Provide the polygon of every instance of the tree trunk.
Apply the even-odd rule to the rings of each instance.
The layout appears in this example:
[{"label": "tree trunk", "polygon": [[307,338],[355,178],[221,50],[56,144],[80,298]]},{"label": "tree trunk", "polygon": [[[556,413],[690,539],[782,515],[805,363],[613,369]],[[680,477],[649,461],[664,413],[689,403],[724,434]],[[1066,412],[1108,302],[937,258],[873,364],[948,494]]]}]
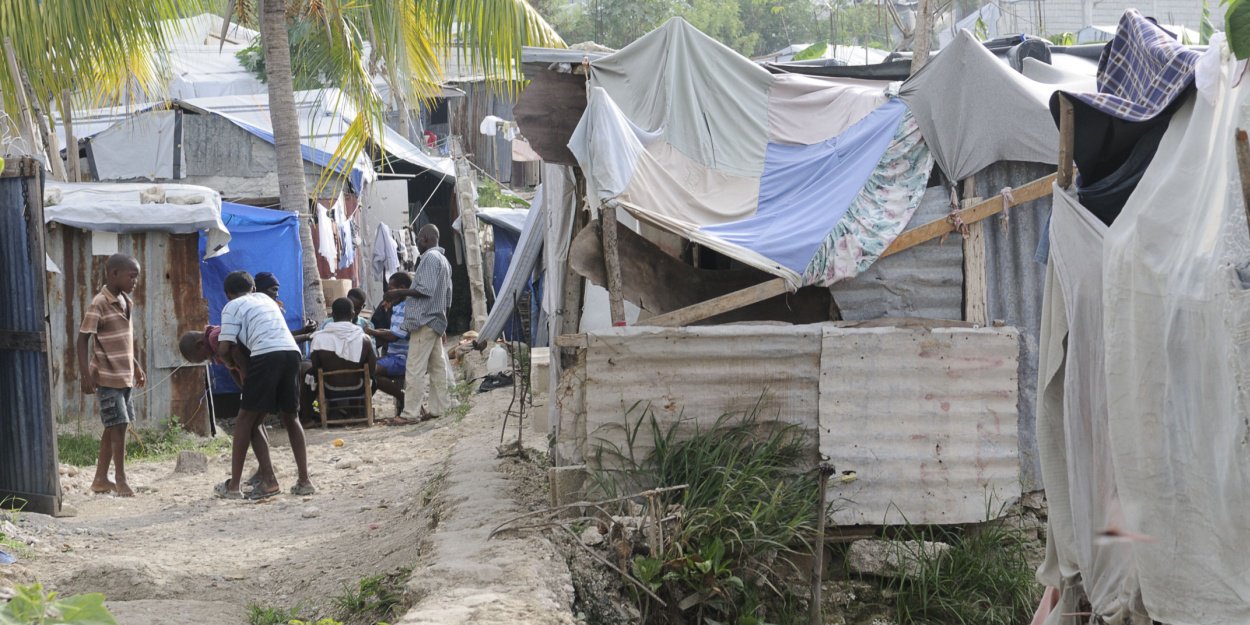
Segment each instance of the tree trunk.
[{"label": "tree trunk", "polygon": [[264,0],[261,15],[261,37],[264,46],[271,122],[275,141],[276,161],[281,209],[302,215],[299,231],[303,258],[304,291],[303,296],[305,316],[318,320],[325,314],[326,306],[309,224],[312,214],[306,187],[297,113],[295,105],[289,41],[286,27],[285,4],[282,0]]}]

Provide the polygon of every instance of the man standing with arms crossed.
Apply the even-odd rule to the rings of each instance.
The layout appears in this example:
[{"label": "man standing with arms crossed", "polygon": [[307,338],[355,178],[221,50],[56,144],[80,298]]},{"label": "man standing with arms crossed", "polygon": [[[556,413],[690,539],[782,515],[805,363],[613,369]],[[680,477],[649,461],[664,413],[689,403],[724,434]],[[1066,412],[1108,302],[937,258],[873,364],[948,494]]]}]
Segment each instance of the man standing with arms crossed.
[{"label": "man standing with arms crossed", "polygon": [[[397,289],[389,291],[386,296],[391,301],[407,297],[404,327],[409,333],[409,343],[406,367],[405,406],[401,417],[412,420],[436,418],[444,415],[456,405],[450,394],[448,375],[450,368],[442,340],[447,328],[447,311],[452,299],[451,270],[443,249],[438,246],[439,232],[436,226],[429,224],[421,228],[417,236],[417,244],[421,255],[411,289]],[[429,392],[428,411],[421,412],[421,401],[428,386]]]}]

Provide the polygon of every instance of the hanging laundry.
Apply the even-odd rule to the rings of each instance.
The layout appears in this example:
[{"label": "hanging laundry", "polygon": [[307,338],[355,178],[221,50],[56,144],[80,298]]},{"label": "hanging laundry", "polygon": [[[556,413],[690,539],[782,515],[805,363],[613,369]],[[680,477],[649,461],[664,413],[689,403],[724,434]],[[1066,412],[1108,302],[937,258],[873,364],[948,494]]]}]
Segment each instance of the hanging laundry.
[{"label": "hanging laundry", "polygon": [[385,223],[379,223],[375,233],[375,239],[372,251],[371,266],[375,273],[388,277],[400,269],[400,263],[397,253],[397,247],[390,228]]},{"label": "hanging laundry", "polygon": [[318,233],[318,254],[323,257],[331,268],[337,267],[337,252],[334,235],[335,229],[325,207],[318,205],[316,211],[316,222]]}]

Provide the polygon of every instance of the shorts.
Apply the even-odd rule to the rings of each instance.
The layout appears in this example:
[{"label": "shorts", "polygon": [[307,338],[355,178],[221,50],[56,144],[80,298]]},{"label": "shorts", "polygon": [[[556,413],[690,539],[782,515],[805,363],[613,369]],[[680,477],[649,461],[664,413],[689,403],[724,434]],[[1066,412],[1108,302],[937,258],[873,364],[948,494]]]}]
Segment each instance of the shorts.
[{"label": "shorts", "polygon": [[266,414],[297,414],[299,407],[299,384],[298,380],[301,364],[300,352],[295,351],[281,351],[250,356],[243,387],[240,405],[240,409]]},{"label": "shorts", "polygon": [[382,357],[377,360],[377,370],[387,377],[400,378],[404,378],[406,369],[406,355],[393,354]]},{"label": "shorts", "polygon": [[126,425],[135,421],[135,413],[131,396],[132,388],[118,388],[98,387],[96,392],[101,420],[105,428],[121,425]]}]

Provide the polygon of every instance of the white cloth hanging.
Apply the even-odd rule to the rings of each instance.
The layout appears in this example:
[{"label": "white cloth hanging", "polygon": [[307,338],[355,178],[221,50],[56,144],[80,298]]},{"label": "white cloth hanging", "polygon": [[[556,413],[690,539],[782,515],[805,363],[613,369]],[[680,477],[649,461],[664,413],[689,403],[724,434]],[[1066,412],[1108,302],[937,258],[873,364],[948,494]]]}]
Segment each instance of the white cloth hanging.
[{"label": "white cloth hanging", "polygon": [[316,211],[318,235],[318,254],[325,259],[331,269],[337,268],[338,255],[334,237],[335,227],[328,215],[325,207],[318,205]]},{"label": "white cloth hanging", "polygon": [[400,264],[397,252],[397,247],[389,226],[383,223],[379,223],[375,232],[375,237],[372,252],[371,265],[374,271],[382,276],[385,281],[393,274],[399,270]]}]

